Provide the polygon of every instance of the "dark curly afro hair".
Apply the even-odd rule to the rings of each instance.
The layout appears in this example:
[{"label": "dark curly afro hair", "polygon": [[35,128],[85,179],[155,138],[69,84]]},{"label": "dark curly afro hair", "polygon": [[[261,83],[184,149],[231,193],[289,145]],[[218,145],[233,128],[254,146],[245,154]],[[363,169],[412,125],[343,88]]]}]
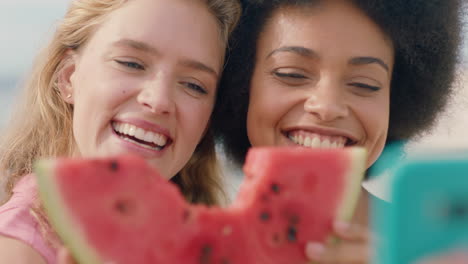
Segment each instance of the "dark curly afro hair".
[{"label": "dark curly afro hair", "polygon": [[[412,138],[433,125],[439,112],[443,109],[452,93],[456,67],[459,60],[462,24],[463,0],[349,0],[366,13],[392,40],[395,48],[395,62],[391,86],[390,113],[390,122],[387,142],[395,140],[406,140]],[[239,164],[243,163],[250,144],[247,137],[246,120],[249,98],[249,87],[255,63],[257,40],[266,22],[279,7],[311,7],[318,2],[327,0],[245,0],[243,17],[240,24],[231,39],[230,51],[226,59],[227,63],[222,80],[214,113],[213,124],[214,133],[229,157]]]}]

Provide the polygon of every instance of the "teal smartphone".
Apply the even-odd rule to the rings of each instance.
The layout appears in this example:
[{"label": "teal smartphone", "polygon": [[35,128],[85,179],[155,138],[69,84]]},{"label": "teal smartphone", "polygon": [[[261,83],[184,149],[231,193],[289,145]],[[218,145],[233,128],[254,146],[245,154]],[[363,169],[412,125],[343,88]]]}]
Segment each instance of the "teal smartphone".
[{"label": "teal smartphone", "polygon": [[399,264],[414,263],[424,257],[454,249],[468,250],[468,154],[462,153],[434,153],[411,158],[403,162],[394,170],[390,188],[391,200],[389,204],[383,206],[381,202],[372,202],[372,214],[376,235],[376,248],[374,264]]}]

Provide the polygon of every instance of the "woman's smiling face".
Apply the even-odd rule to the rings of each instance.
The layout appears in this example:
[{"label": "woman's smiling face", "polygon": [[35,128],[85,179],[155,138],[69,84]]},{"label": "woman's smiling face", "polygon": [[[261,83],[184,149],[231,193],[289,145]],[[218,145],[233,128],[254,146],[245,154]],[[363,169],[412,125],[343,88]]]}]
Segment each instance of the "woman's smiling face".
[{"label": "woman's smiling face", "polygon": [[129,153],[144,157],[164,175],[169,178],[177,174],[190,158],[203,135],[207,127],[214,104],[218,79],[222,66],[224,54],[224,44],[221,40],[219,27],[216,19],[202,1],[170,0],[140,0],[130,1],[121,8],[111,13],[80,52],[70,54],[71,62],[63,69],[61,80],[69,81],[65,89],[72,96],[65,99],[74,106],[73,130],[79,156],[105,156]]},{"label": "woman's smiling face", "polygon": [[250,98],[247,122],[248,136],[252,146],[297,145],[309,147],[338,148],[349,146],[362,146],[367,149],[369,156],[367,165],[370,166],[380,154],[386,142],[389,119],[390,85],[394,60],[394,53],[392,43],[375,23],[361,11],[346,1],[323,1],[316,6],[305,9],[283,8],[276,11],[268,21],[257,43],[256,64],[250,86]]}]

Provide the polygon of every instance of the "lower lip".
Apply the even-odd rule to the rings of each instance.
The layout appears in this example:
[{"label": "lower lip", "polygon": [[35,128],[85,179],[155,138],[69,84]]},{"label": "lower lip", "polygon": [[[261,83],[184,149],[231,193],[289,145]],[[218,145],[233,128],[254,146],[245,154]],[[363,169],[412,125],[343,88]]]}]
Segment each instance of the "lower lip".
[{"label": "lower lip", "polygon": [[151,150],[125,140],[118,135],[112,127],[111,128],[112,132],[115,137],[120,141],[120,144],[124,146],[128,153],[134,153],[145,158],[157,158],[161,157],[164,153],[168,146],[165,147],[161,150]]}]

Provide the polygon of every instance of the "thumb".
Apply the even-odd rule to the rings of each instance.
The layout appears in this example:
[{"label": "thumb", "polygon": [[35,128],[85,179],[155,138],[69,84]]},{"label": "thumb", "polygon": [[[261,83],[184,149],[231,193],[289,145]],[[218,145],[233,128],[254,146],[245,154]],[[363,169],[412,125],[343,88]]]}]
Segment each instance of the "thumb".
[{"label": "thumb", "polygon": [[73,258],[69,251],[66,247],[61,247],[59,250],[57,258],[58,262],[56,263],[61,264],[78,264]]}]

